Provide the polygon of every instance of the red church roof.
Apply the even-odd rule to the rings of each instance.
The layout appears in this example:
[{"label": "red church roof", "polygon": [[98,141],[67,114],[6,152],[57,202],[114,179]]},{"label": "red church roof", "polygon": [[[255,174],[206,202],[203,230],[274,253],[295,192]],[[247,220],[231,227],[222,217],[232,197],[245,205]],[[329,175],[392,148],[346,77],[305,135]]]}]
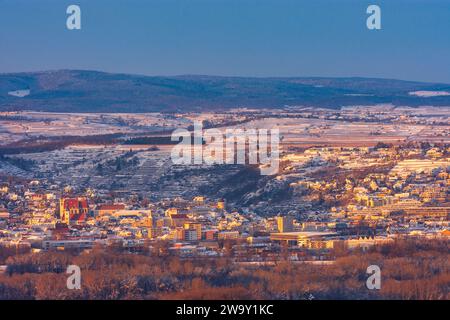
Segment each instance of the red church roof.
[{"label": "red church roof", "polygon": [[64,207],[66,210],[75,209],[88,209],[88,207],[87,200],[85,199],[67,198],[69,199],[64,199]]}]

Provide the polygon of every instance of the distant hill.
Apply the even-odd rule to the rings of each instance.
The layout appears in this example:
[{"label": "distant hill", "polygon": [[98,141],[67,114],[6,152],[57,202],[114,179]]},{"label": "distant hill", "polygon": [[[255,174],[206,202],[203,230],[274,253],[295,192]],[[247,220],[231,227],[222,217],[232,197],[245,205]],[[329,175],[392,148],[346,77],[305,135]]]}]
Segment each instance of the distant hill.
[{"label": "distant hill", "polygon": [[450,106],[450,96],[414,96],[409,92],[420,91],[450,92],[450,84],[426,83],[384,79],[362,78],[321,78],[317,77],[275,78],[230,77],[208,76],[172,76],[168,77],[105,73],[95,71],[61,70],[54,71],[27,73],[0,74],[0,110],[28,110],[62,112],[135,112],[172,111],[194,111],[240,107],[264,108],[300,105],[333,108],[338,108],[345,105],[370,105],[380,103],[415,106],[421,105]]}]

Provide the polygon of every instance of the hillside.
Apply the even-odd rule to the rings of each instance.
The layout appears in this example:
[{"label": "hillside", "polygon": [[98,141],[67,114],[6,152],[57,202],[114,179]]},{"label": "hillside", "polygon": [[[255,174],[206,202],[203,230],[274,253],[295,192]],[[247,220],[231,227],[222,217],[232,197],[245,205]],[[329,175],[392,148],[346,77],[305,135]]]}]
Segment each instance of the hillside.
[{"label": "hillside", "polygon": [[414,91],[450,91],[450,85],[383,79],[361,78],[271,78],[229,77],[207,76],[173,76],[169,77],[116,74],[93,71],[69,70],[28,73],[0,74],[0,110],[28,110],[62,112],[122,112],[191,111],[243,107],[262,108],[300,105],[333,108],[338,108],[344,105],[368,105],[380,103],[415,106],[421,105],[450,106],[450,95],[425,97],[409,95]]}]

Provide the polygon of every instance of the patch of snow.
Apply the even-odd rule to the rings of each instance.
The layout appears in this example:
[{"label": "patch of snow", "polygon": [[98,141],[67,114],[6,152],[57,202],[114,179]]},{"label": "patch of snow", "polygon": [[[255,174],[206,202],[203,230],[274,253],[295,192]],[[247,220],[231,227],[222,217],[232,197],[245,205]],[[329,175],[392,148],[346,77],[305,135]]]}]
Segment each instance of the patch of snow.
[{"label": "patch of snow", "polygon": [[358,93],[350,93],[348,94],[343,94],[346,96],[363,96],[361,97],[368,96],[374,96],[374,94]]},{"label": "patch of snow", "polygon": [[410,95],[421,97],[427,97],[446,96],[450,96],[450,92],[444,91],[426,91],[422,90],[424,91],[419,91],[409,92],[409,96]]},{"label": "patch of snow", "polygon": [[24,90],[9,91],[8,94],[12,96],[19,97],[24,97],[29,95],[30,94],[30,90],[28,89],[22,89]]}]

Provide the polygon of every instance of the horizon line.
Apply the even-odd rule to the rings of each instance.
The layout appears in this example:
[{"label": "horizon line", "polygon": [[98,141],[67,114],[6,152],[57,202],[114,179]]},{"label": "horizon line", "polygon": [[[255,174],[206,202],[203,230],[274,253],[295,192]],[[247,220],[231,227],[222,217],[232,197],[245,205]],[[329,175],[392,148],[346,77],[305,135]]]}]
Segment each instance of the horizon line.
[{"label": "horizon line", "polygon": [[200,77],[233,78],[244,78],[267,79],[330,79],[328,78],[337,79],[363,79],[384,80],[388,80],[417,83],[422,83],[442,85],[450,85],[450,83],[437,81],[412,80],[400,79],[400,78],[365,76],[356,75],[342,76],[319,76],[315,75],[291,76],[275,76],[239,75],[227,75],[186,73],[187,74],[168,74],[164,75],[158,74],[148,74],[128,72],[118,72],[95,69],[69,68],[62,68],[58,69],[36,70],[30,71],[0,72],[0,75],[25,74],[35,73],[36,74],[41,73],[45,73],[69,71],[82,72],[95,72],[109,74],[113,74],[148,77],[168,77],[166,78],[175,77]]}]

